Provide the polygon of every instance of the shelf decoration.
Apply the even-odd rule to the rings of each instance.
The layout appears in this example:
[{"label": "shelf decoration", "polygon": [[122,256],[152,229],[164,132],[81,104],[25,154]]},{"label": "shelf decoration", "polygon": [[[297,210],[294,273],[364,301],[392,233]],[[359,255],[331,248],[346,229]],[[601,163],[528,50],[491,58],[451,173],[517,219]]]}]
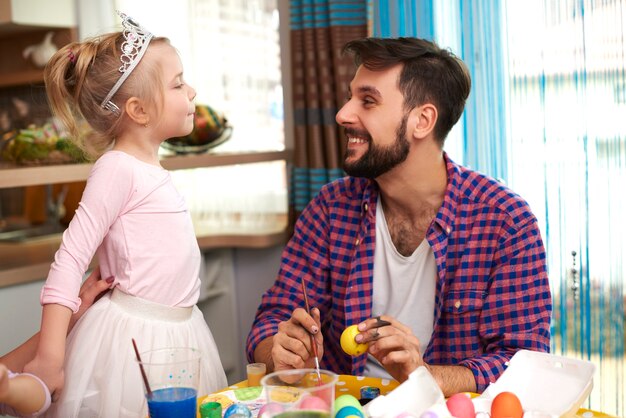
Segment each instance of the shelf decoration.
[{"label": "shelf decoration", "polygon": [[23,55],[24,59],[30,59],[36,67],[40,68],[44,68],[49,60],[54,54],[58,49],[52,41],[53,35],[54,37],[54,32],[50,31],[45,36],[42,42],[38,44],[32,45],[28,47],[23,50]]},{"label": "shelf decoration", "polygon": [[0,148],[2,151],[2,158],[7,161],[22,165],[42,165],[76,163],[86,162],[87,158],[81,149],[76,146],[73,142],[62,133],[58,131],[52,123],[47,123],[42,126],[31,125],[26,129],[14,130],[4,134],[0,143]]},{"label": "shelf decoration", "polygon": [[161,144],[163,148],[176,154],[196,154],[203,153],[227,141],[232,136],[232,128],[228,123],[226,118],[207,105],[196,105],[194,119],[194,130],[187,136],[168,139]]}]

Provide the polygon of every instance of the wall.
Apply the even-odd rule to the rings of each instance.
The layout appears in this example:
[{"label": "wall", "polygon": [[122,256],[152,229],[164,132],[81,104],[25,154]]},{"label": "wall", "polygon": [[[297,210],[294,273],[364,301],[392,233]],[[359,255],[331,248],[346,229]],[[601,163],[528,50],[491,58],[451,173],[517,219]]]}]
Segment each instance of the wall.
[{"label": "wall", "polygon": [[[221,290],[205,293],[202,301],[198,303],[215,338],[227,373],[229,384],[243,380],[245,376],[245,341],[263,292],[273,283],[278,268],[282,246],[265,249],[229,249],[215,250],[205,253],[206,267],[205,274],[213,284],[208,288]],[[41,312],[39,294],[44,280],[0,289],[0,355],[9,352],[39,330]]]},{"label": "wall", "polygon": [[23,342],[39,329],[41,315],[41,311],[39,301],[39,293],[43,285],[43,281],[39,281],[20,285],[0,288],[0,354],[4,354],[11,350]]}]

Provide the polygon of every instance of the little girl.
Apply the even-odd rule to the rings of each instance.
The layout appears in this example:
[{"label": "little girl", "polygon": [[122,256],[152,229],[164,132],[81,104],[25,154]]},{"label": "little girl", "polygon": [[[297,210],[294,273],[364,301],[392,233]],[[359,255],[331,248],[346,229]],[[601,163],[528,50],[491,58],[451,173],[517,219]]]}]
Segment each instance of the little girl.
[{"label": "little girl", "polygon": [[[140,351],[169,347],[195,347],[203,352],[198,395],[208,394],[226,386],[226,379],[214,340],[200,310],[195,306],[199,295],[200,254],[188,210],[182,197],[175,189],[169,173],[159,165],[158,148],[165,139],[189,134],[193,128],[195,90],[184,82],[180,58],[167,39],[155,37],[122,13],[123,31],[65,46],[52,57],[43,74],[51,108],[76,139],[80,136],[75,116],[85,120],[93,130],[83,143],[87,150],[107,150],[94,164],[77,211],[66,232],[41,294],[43,309],[40,337],[36,355],[24,370],[38,376],[49,386],[54,401],[48,415],[58,417],[147,417],[141,376],[131,343],[134,338]],[[78,294],[81,278],[95,253],[98,257],[102,277],[115,277],[114,291],[103,297],[87,311],[66,339],[65,335],[72,312],[79,309],[81,302]]]}]

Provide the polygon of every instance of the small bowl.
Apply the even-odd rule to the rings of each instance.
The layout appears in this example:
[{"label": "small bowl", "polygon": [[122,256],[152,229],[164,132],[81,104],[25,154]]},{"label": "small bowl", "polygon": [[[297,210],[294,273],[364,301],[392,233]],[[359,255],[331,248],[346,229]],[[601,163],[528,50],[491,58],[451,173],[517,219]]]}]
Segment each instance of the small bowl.
[{"label": "small bowl", "polygon": [[179,154],[198,153],[203,153],[214,147],[218,146],[230,138],[232,134],[232,128],[224,116],[218,113],[209,106],[205,105],[196,105],[194,119],[194,128],[190,134],[182,137],[170,138],[162,143],[163,148]]}]

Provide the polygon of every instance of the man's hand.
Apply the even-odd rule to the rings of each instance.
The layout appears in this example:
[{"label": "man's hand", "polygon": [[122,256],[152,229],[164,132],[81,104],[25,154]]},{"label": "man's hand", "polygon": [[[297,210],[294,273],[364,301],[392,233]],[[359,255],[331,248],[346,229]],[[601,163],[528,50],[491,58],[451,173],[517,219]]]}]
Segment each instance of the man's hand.
[{"label": "man's hand", "polygon": [[109,290],[111,285],[114,281],[113,277],[102,280],[101,277],[99,266],[97,266],[83,283],[79,292],[79,296],[81,299],[81,304],[78,311],[72,315],[68,329],[68,333],[89,307],[90,307],[98,300]]},{"label": "man's hand", "polygon": [[309,368],[315,368],[314,352],[311,344],[314,339],[321,360],[323,353],[323,337],[320,331],[321,327],[320,312],[318,308],[311,308],[311,316],[303,308],[298,308],[294,310],[290,319],[279,324],[278,331],[273,337],[273,342],[271,353],[274,370]]},{"label": "man's hand", "polygon": [[378,360],[392,377],[400,382],[407,380],[410,373],[420,366],[427,366],[422,357],[419,341],[413,334],[410,328],[388,316],[382,316],[369,319],[358,324],[359,334],[355,337],[356,343],[369,343],[368,352]]}]

